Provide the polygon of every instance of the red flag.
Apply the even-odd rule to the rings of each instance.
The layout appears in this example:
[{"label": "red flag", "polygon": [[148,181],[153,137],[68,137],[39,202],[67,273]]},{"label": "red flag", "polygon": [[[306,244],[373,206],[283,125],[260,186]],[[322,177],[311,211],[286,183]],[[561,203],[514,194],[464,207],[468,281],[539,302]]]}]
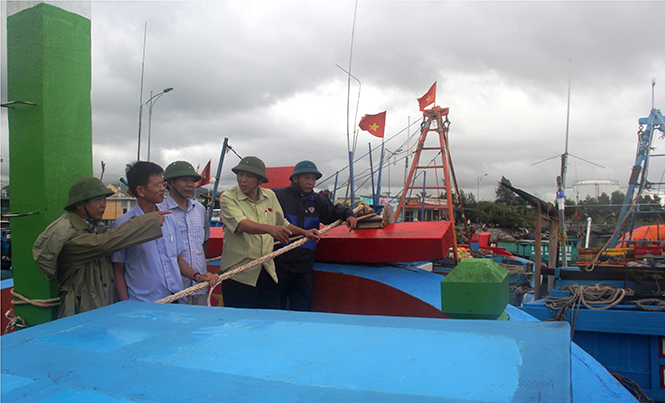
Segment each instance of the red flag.
[{"label": "red flag", "polygon": [[424,111],[425,108],[435,102],[436,90],[436,80],[432,86],[423,97],[417,99],[419,104],[420,110],[420,111]]},{"label": "red flag", "polygon": [[384,134],[386,114],[386,111],[375,115],[369,115],[367,114],[362,117],[359,123],[360,129],[367,131],[373,135],[378,137],[383,138]]},{"label": "red flag", "polygon": [[210,166],[211,162],[209,159],[209,161],[201,173],[201,180],[197,181],[195,185],[196,188],[200,187],[209,183],[210,181]]}]

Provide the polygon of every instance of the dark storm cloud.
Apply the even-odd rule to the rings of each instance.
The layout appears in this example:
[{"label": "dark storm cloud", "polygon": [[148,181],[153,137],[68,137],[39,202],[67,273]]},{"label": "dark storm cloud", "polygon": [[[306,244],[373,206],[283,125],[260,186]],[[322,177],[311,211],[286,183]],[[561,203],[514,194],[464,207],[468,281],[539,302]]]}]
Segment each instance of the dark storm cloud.
[{"label": "dark storm cloud", "polygon": [[[363,83],[358,107],[358,85],[353,79],[350,93],[351,134],[356,129],[356,106],[360,115],[388,110],[386,139],[404,131],[385,146],[393,151],[406,141],[406,123],[421,118],[416,101],[437,80],[437,104],[451,108],[451,148],[460,187],[475,194],[479,175],[490,174],[480,184],[481,199],[490,199],[501,176],[509,177],[515,184],[546,198],[553,196],[560,160],[535,163],[564,152],[568,75],[571,70],[570,153],[605,166],[604,170],[571,157],[569,183],[579,179],[619,179],[624,187],[635,155],[637,118],[648,115],[651,105],[651,77],[660,76],[665,83],[665,51],[659,26],[648,19],[664,13],[664,2],[516,2],[360,1],[357,7],[352,72]],[[151,158],[164,166],[175,158],[190,160],[195,166],[211,159],[215,167],[225,136],[241,155],[258,155],[270,165],[291,165],[303,158],[315,159],[321,170],[331,175],[347,166],[347,79],[339,65],[348,70],[355,1],[202,1],[92,2],[93,47],[93,131],[95,171],[103,159],[109,170],[121,174],[128,159],[136,157],[144,23],[148,22],[143,100],[169,86],[175,89],[159,99],[153,110]],[[376,148],[381,141],[361,131],[356,155],[365,155],[368,141]],[[403,179],[403,160],[391,168],[393,193]],[[144,107],[142,128],[144,157],[147,144],[148,107]],[[656,108],[665,105],[665,90],[662,83],[656,87]],[[236,157],[230,153],[224,171],[226,176]],[[358,163],[357,172],[365,171],[368,159]],[[3,147],[6,142],[6,128],[3,120]]]}]

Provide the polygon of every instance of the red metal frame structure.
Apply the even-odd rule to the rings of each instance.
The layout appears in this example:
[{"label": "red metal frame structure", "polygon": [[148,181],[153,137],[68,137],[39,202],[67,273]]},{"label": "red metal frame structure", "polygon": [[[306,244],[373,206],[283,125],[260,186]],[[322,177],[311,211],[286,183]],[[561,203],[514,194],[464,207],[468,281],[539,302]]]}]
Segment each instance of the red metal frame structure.
[{"label": "red metal frame structure", "polygon": [[[447,135],[450,122],[447,118],[450,109],[436,106],[423,111],[424,122],[421,126],[421,134],[416,149],[415,154],[401,198],[395,213],[396,218],[404,210],[417,208],[405,205],[405,202],[411,194],[414,189],[436,189],[440,196],[441,189],[445,189],[446,195],[446,205],[430,206],[424,206],[425,209],[435,209],[439,210],[439,215],[444,208],[447,209],[450,223],[451,223],[453,231],[455,227],[452,197],[452,190],[450,178],[449,154],[447,149],[448,145],[448,140]],[[438,176],[436,181],[435,186],[416,186],[414,182],[416,175],[416,170],[420,170],[424,173],[426,169],[432,169],[436,171],[438,169],[443,169],[444,179],[444,186],[439,185]],[[433,158],[431,163],[421,166],[419,162],[422,151],[438,151],[439,153]],[[439,142],[439,147],[426,147],[425,143],[427,135],[431,131],[437,131]],[[455,261],[458,261],[456,236],[453,236],[453,249]],[[441,164],[437,166],[437,158],[440,154],[441,160]],[[432,127],[433,121],[436,127]],[[424,208],[419,205],[418,209]]]}]

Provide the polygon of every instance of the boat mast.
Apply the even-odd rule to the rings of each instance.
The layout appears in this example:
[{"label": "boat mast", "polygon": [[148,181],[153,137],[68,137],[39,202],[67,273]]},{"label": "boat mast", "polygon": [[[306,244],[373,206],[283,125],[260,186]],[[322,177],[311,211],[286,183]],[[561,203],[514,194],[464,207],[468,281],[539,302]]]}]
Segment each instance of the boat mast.
[{"label": "boat mast", "polygon": [[[404,214],[402,221],[406,221],[406,210],[415,208],[406,206],[413,190],[422,189],[414,182],[418,176],[417,170],[425,176],[426,169],[442,169],[444,177],[444,186],[438,185],[438,180],[435,186],[427,186],[425,179],[422,186],[423,198],[423,205],[421,209],[424,215],[425,208],[440,210],[447,209],[450,223],[454,232],[455,225],[450,170],[451,172],[451,163],[448,151],[448,131],[450,123],[447,117],[450,109],[434,106],[423,111],[423,122],[419,139],[417,143],[410,170],[396,210],[395,217],[399,217],[400,212]],[[446,202],[438,198],[435,206],[424,206],[424,197],[427,189],[436,189],[440,192],[441,188],[446,190]],[[438,153],[427,165],[420,165],[420,158],[423,151],[434,151]],[[435,131],[439,142],[439,147],[425,146],[427,135],[430,131]],[[459,262],[456,236],[453,236],[453,253],[455,261]],[[439,156],[442,159],[439,166],[436,161]],[[435,124],[435,128],[430,127]],[[421,217],[424,221],[425,216]]]},{"label": "boat mast", "polygon": [[561,157],[561,171],[560,175],[557,179],[557,183],[558,189],[556,198],[559,212],[559,231],[560,235],[559,240],[559,246],[561,250],[562,267],[567,267],[567,254],[566,249],[567,239],[565,223],[565,189],[568,154],[569,125],[570,109],[571,79],[571,61],[569,58],[569,73],[568,88],[567,111],[566,125],[565,142],[565,150]]},{"label": "boat mast", "polygon": [[142,98],[143,93],[144,73],[145,55],[147,32],[147,22],[145,22],[144,31],[144,35],[143,54],[141,67],[142,67],[141,77],[140,92],[140,108],[139,113],[138,136],[137,159],[137,161],[140,161],[141,137],[142,114],[143,106],[143,96]]},{"label": "boat mast", "polygon": [[[654,108],[654,91],[656,79],[652,79],[652,109],[649,116],[638,120],[639,127],[638,136],[638,147],[634,167],[633,165],[628,187],[620,213],[617,219],[617,224],[611,239],[608,244],[612,248],[617,246],[620,230],[628,214],[632,209],[648,181],[647,178],[649,159],[652,157],[651,152],[652,144],[655,130],[665,134],[665,119],[660,110]],[[636,189],[638,194],[634,197]]]},{"label": "boat mast", "polygon": [[353,52],[353,48],[355,31],[355,26],[357,11],[357,7],[358,1],[356,0],[354,10],[354,15],[352,29],[351,44],[347,83],[347,146],[349,157],[349,180],[347,188],[348,190],[350,187],[351,208],[354,209],[355,199],[354,179],[353,158],[353,151],[355,148],[355,137],[354,135],[353,148],[351,143],[350,134],[350,100],[351,72]]}]

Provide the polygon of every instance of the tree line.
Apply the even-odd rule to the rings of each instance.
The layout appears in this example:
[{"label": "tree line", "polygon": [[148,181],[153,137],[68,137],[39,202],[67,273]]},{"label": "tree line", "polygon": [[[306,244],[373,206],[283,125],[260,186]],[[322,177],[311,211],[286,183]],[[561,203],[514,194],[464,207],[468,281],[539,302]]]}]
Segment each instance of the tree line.
[{"label": "tree line", "polygon": [[[459,209],[459,201],[461,198],[466,217],[474,223],[480,223],[514,228],[521,227],[533,227],[535,222],[535,209],[524,200],[498,182],[495,191],[495,201],[476,201],[473,192],[460,191],[459,198],[454,194],[455,207]],[[593,223],[602,226],[615,226],[625,199],[625,194],[618,190],[609,195],[603,193],[597,197],[588,196],[583,200],[576,201],[566,198],[565,203],[565,217],[568,223],[573,224],[579,222],[586,225],[587,217],[591,217]],[[661,198],[657,195],[645,195],[638,197],[634,225],[643,225],[665,223],[665,211],[663,207]],[[556,206],[556,201],[549,202]],[[509,184],[511,183],[502,177]]]}]

